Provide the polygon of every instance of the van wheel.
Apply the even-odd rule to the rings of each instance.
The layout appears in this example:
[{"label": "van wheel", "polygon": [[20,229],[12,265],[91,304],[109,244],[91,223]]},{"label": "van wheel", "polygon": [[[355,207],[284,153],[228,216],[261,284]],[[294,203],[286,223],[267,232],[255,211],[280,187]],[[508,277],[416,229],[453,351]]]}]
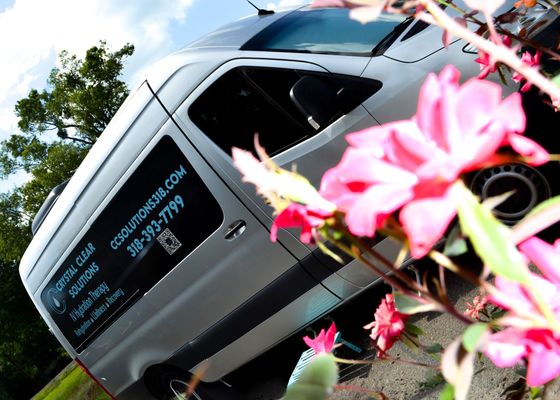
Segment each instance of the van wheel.
[{"label": "van wheel", "polygon": [[[183,379],[173,379],[168,383],[170,391],[174,395],[168,400],[175,400],[175,399],[179,400],[186,399],[185,395],[188,391],[190,385]],[[196,389],[195,389],[189,399],[198,400],[203,400],[200,394],[198,394]]]},{"label": "van wheel", "polygon": [[[151,367],[145,372],[144,377],[145,384],[152,395],[159,400],[179,400],[186,399],[185,394],[188,388],[188,384],[192,375],[188,372],[176,367],[163,365],[157,365]],[[211,399],[208,396],[202,397],[196,388],[189,399],[198,400]]]}]

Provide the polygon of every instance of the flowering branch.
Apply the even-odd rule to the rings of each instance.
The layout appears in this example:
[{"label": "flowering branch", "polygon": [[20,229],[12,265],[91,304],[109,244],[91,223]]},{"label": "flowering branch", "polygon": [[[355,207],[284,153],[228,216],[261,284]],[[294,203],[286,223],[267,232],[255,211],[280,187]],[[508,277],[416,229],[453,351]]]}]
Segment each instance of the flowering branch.
[{"label": "flowering branch", "polygon": [[487,54],[491,54],[494,59],[507,65],[517,71],[522,75],[530,82],[549,95],[553,99],[560,99],[560,88],[539,72],[537,68],[528,66],[508,48],[485,39],[456,22],[453,18],[450,17],[431,0],[418,0],[434,18],[434,21],[441,27],[453,35],[461,38],[469,42]]}]

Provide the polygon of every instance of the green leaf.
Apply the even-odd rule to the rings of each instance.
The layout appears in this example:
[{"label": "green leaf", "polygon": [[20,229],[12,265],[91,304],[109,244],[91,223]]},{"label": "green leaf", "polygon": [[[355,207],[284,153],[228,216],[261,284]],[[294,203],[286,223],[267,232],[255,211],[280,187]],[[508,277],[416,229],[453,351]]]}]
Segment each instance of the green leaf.
[{"label": "green leaf", "polygon": [[530,387],[529,390],[530,399],[533,400],[538,398],[542,396],[543,394],[543,387]]},{"label": "green leaf", "polygon": [[481,338],[488,330],[488,325],[484,323],[475,323],[466,328],[463,334],[462,342],[463,346],[468,352],[472,352],[476,349],[477,345]]},{"label": "green leaf", "polygon": [[471,240],[476,252],[493,273],[517,282],[526,282],[529,275],[528,269],[519,253],[509,237],[509,230],[494,217],[489,209],[481,205],[473,194],[463,184],[455,184],[453,191],[458,207],[458,214],[461,227],[466,236]]},{"label": "green leaf", "polygon": [[417,344],[413,341],[409,339],[406,335],[401,335],[399,338],[399,340],[409,348],[414,354],[418,354],[419,353],[419,349]]},{"label": "green leaf", "polygon": [[556,196],[539,204],[512,229],[512,234],[514,243],[519,243],[533,236],[539,232],[547,228],[560,220],[560,196]]},{"label": "green leaf", "polygon": [[344,238],[344,233],[340,231],[334,230],[333,229],[330,233],[332,236],[334,240],[338,241]]},{"label": "green leaf", "polygon": [[454,400],[455,397],[455,393],[454,388],[451,384],[447,383],[446,384],[440,394],[439,400]]},{"label": "green leaf", "polygon": [[452,229],[448,236],[444,247],[443,254],[450,257],[457,256],[466,253],[468,249],[466,241],[463,237],[459,226],[457,225],[452,228]]},{"label": "green leaf", "polygon": [[425,351],[429,354],[437,354],[441,353],[444,349],[442,345],[439,343],[435,343],[425,348]]},{"label": "green leaf", "polygon": [[340,256],[339,256],[331,250],[323,243],[319,241],[316,242],[316,243],[319,248],[328,256],[329,256],[339,263],[342,264],[344,264],[344,262]]},{"label": "green leaf", "polygon": [[406,323],[405,326],[405,330],[406,332],[415,336],[419,336],[424,334],[424,332],[422,329],[415,325],[411,323]]},{"label": "green leaf", "polygon": [[404,314],[410,315],[422,312],[437,310],[439,308],[435,305],[430,303],[425,303],[411,297],[407,295],[400,293],[395,293],[394,295],[395,305],[398,311]]},{"label": "green leaf", "polygon": [[497,307],[495,307],[490,313],[490,318],[493,320],[495,320],[504,316],[506,312],[504,309]]},{"label": "green leaf", "polygon": [[284,400],[325,400],[332,394],[333,388],[338,383],[338,368],[332,354],[321,354],[314,357],[310,363],[302,372],[298,380],[288,387]]},{"label": "green leaf", "polygon": [[557,75],[553,78],[551,80],[556,86],[560,86],[560,74]]},{"label": "green leaf", "polygon": [[428,371],[426,375],[426,379],[423,381],[419,382],[419,387],[424,390],[427,389],[433,389],[438,386],[442,383],[446,381],[441,373],[441,372]]}]

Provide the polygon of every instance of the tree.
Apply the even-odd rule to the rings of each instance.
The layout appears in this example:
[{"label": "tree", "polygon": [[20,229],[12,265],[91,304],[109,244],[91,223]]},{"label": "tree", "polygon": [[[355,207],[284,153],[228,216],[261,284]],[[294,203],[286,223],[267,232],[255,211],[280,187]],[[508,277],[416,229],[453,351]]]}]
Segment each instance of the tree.
[{"label": "tree", "polygon": [[47,331],[44,322],[39,318],[31,301],[23,287],[15,264],[0,263],[0,317],[1,328],[0,333],[0,381],[6,385],[5,389],[15,398],[29,398],[40,389],[56,370],[68,362],[68,358],[63,355],[58,349],[58,344],[51,333]]},{"label": "tree", "polygon": [[105,41],[101,41],[99,45],[88,49],[83,60],[63,50],[59,55],[60,68],[52,68],[47,81],[47,88],[41,91],[32,88],[27,97],[16,102],[15,112],[19,119],[18,124],[21,133],[15,134],[1,144],[0,151],[0,172],[4,178],[19,170],[30,172],[48,156],[52,136],[48,137],[45,133],[54,133],[61,139],[73,139],[75,144],[87,147],[96,141],[129,93],[125,83],[119,79],[124,67],[124,59],[134,53],[133,44],[127,44],[117,51],[110,52]]},{"label": "tree", "polygon": [[103,41],[88,50],[83,60],[64,51],[59,54],[60,68],[54,68],[50,73],[45,91],[31,90],[26,98],[19,100],[15,107],[15,113],[19,117],[18,126],[22,130],[0,144],[0,177],[6,178],[22,169],[31,176],[27,182],[7,193],[0,194],[0,305],[0,383],[0,397],[6,393],[14,398],[29,397],[55,374],[61,360],[61,352],[59,346],[36,311],[20,280],[17,266],[31,239],[31,222],[51,189],[71,177],[97,138],[103,131],[130,91],[119,78],[124,67],[123,60],[134,52],[134,47],[128,44],[116,52],[109,52],[107,44]]}]

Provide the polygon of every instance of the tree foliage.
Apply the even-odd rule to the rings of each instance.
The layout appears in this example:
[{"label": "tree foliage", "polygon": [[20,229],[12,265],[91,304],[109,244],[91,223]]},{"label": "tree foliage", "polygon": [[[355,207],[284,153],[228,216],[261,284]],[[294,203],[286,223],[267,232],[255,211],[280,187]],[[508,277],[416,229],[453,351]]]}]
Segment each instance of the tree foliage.
[{"label": "tree foliage", "polygon": [[99,45],[88,49],[83,60],[63,50],[59,55],[59,67],[52,69],[47,81],[47,88],[41,91],[32,89],[27,96],[16,103],[15,112],[19,119],[18,126],[21,132],[13,135],[1,144],[0,153],[0,172],[5,177],[19,170],[30,172],[47,157],[54,133],[61,139],[73,138],[75,143],[87,146],[92,144],[103,131],[130,91],[124,82],[119,79],[124,67],[124,59],[134,53],[134,45],[127,44],[115,52],[110,52],[107,43],[102,40]]}]

